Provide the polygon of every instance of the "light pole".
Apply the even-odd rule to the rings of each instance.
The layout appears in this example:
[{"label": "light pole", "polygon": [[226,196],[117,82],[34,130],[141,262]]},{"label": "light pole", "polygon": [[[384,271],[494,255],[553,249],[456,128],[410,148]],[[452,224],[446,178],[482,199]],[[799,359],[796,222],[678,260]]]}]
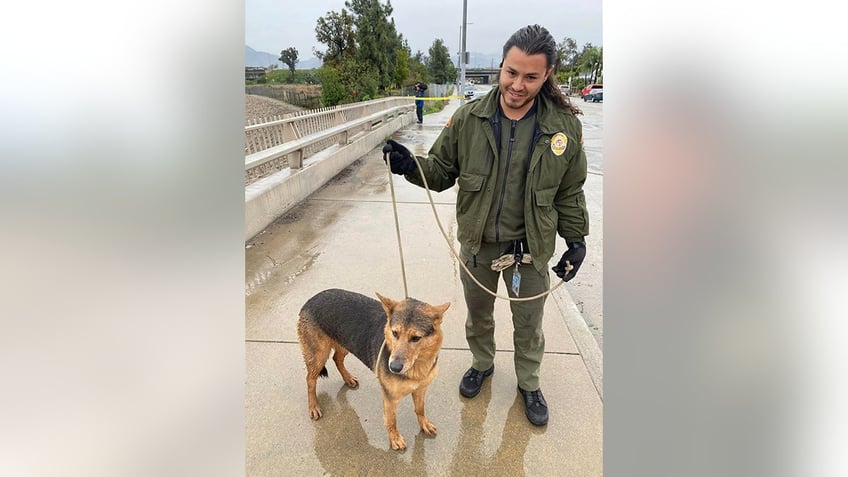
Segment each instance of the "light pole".
[{"label": "light pole", "polygon": [[458,58],[457,65],[457,69],[461,69],[462,53],[461,49],[462,41],[462,33],[463,27],[461,24],[459,27],[459,35],[457,53]]},{"label": "light pole", "polygon": [[467,56],[465,52],[466,47],[465,44],[465,31],[468,25],[472,25],[475,23],[465,21],[465,15],[463,16],[464,24],[459,26],[459,31],[460,35],[459,42],[460,47],[457,53],[458,57],[457,67],[460,71],[460,75],[457,79],[457,92],[464,97],[464,87],[465,57]]},{"label": "light pole", "polygon": [[467,59],[466,44],[467,16],[467,0],[463,0],[463,20],[461,32],[461,44],[460,67],[460,93],[461,97],[460,102],[461,105],[465,104],[465,94],[464,90],[465,84],[466,63]]}]

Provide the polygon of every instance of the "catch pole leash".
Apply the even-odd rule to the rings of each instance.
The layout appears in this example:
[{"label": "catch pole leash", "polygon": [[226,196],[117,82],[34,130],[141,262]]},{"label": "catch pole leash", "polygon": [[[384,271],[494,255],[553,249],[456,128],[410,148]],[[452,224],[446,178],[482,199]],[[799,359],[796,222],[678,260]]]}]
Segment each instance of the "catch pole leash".
[{"label": "catch pole leash", "polygon": [[[438,216],[426,178],[423,174],[419,172],[419,175],[423,181],[425,190],[438,227],[452,254],[471,279],[483,290],[494,297],[509,301],[530,301],[541,298],[551,293],[565,282],[559,279],[556,284],[546,291],[530,297],[512,297],[501,295],[489,289],[484,285],[478,281],[465,264],[455,250]],[[395,224],[403,278],[404,290],[406,297],[408,297],[406,276],[403,256],[394,188],[389,156],[392,151],[392,147],[387,143],[382,150],[388,174],[393,207]],[[413,154],[411,154],[419,171],[423,170],[417,157]],[[570,262],[566,262],[566,275],[573,267]],[[516,262],[517,268],[521,261]]]},{"label": "catch pole leash", "polygon": [[394,191],[392,173],[390,167],[389,155],[392,150],[390,145],[387,144],[383,146],[384,161],[386,165],[389,178],[389,182],[391,194],[396,233],[397,237],[401,269],[403,281],[404,293],[405,297],[409,298],[405,268],[405,263],[403,255],[399,225],[396,196]]}]

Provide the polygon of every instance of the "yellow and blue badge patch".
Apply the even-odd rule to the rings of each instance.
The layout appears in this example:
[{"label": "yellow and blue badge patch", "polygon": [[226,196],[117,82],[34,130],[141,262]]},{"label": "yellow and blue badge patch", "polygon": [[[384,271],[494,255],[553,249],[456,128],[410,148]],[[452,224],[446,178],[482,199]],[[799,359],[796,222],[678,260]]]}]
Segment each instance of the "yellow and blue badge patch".
[{"label": "yellow and blue badge patch", "polygon": [[562,132],[558,132],[552,137],[551,142],[551,149],[556,156],[561,156],[564,152],[567,146],[568,140],[566,135]]}]

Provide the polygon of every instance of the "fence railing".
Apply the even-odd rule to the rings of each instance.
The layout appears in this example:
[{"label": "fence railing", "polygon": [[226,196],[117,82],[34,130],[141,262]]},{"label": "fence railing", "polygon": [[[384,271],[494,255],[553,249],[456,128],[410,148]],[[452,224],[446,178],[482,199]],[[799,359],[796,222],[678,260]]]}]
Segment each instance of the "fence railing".
[{"label": "fence railing", "polygon": [[383,98],[377,100],[292,113],[289,117],[259,124],[245,126],[245,185],[249,184],[288,167],[294,169],[301,168],[304,159],[335,144],[346,144],[356,134],[369,131],[396,116],[414,111],[414,103],[407,98]]},{"label": "fence railing", "polygon": [[316,89],[313,91],[295,91],[272,85],[249,85],[245,87],[245,94],[257,95],[275,99],[294,105],[305,108],[310,109],[320,106],[321,102],[320,89]]}]

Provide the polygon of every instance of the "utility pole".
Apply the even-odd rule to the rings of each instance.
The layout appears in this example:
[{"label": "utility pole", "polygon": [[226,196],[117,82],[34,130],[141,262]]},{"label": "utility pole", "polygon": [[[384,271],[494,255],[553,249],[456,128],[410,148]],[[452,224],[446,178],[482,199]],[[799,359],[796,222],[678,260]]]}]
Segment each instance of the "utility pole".
[{"label": "utility pole", "polygon": [[460,70],[460,91],[459,93],[461,97],[460,102],[461,106],[465,104],[465,81],[467,57],[466,46],[467,15],[467,0],[463,0],[463,15],[462,30],[461,47]]},{"label": "utility pole", "polygon": [[457,54],[458,60],[456,65],[457,69],[461,69],[462,55],[461,49],[462,39],[462,32],[463,28],[460,24],[459,31],[459,36],[457,48]]},{"label": "utility pole", "polygon": [[[457,52],[458,60],[456,66],[457,70],[461,71],[462,67],[462,53],[461,49],[462,39],[462,32],[463,28],[460,24],[459,31],[459,36],[457,48]],[[462,85],[460,76],[457,76],[456,81],[456,95],[463,95],[462,89]]]}]

